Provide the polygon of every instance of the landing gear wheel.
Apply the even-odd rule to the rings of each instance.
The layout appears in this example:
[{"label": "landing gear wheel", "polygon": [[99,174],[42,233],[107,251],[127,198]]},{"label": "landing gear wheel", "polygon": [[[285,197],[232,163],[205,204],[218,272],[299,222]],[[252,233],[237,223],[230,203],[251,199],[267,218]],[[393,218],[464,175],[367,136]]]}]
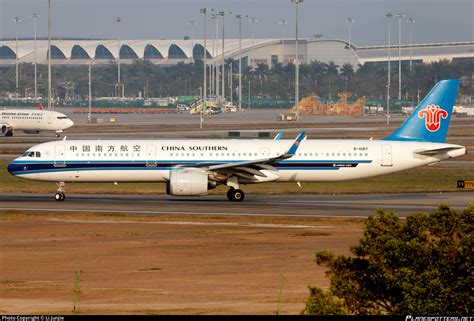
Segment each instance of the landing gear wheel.
[{"label": "landing gear wheel", "polygon": [[64,201],[66,196],[65,195],[64,193],[58,192],[55,195],[55,200],[58,201]]},{"label": "landing gear wheel", "polygon": [[227,192],[227,196],[228,200],[233,201],[233,193],[235,190],[234,188],[230,188]]},{"label": "landing gear wheel", "polygon": [[10,130],[5,133],[5,137],[12,137],[13,136],[13,132]]},{"label": "landing gear wheel", "polygon": [[227,196],[230,201],[235,201],[239,202],[244,200],[245,196],[245,194],[242,190],[238,189],[231,188],[227,193]]},{"label": "landing gear wheel", "polygon": [[60,137],[60,133],[57,133],[55,134],[58,139]]},{"label": "landing gear wheel", "polygon": [[239,201],[237,202],[243,201],[245,197],[245,193],[242,190],[238,189],[234,191],[234,196],[233,194],[234,201]]}]

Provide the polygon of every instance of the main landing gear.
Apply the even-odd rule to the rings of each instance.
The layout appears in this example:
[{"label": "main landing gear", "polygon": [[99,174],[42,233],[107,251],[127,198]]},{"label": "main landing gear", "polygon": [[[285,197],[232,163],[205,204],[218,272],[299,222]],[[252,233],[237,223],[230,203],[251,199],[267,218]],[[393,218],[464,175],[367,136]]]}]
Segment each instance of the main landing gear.
[{"label": "main landing gear", "polygon": [[238,202],[243,201],[245,197],[245,193],[240,189],[236,189],[231,187],[228,191],[227,193],[227,197],[230,201],[234,201]]},{"label": "main landing gear", "polygon": [[65,192],[65,183],[63,182],[58,182],[57,185],[58,187],[57,192],[54,197],[56,201],[64,201],[66,197]]}]

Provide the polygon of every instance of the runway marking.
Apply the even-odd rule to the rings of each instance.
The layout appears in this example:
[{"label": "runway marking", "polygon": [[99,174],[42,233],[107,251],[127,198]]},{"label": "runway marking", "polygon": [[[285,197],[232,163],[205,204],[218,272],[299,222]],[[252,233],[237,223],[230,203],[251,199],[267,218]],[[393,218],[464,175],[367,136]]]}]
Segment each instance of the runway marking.
[{"label": "runway marking", "polygon": [[159,221],[155,222],[135,221],[127,221],[123,220],[115,221],[100,221],[96,220],[92,221],[71,219],[72,220],[64,219],[49,219],[53,222],[70,223],[95,224],[154,224],[177,225],[185,225],[208,226],[237,227],[245,227],[268,228],[278,228],[301,229],[330,229],[336,226],[322,226],[300,225],[276,224],[250,223],[238,223],[208,222],[174,221]]},{"label": "runway marking", "polygon": [[75,212],[104,213],[147,214],[176,215],[209,215],[216,216],[220,215],[235,216],[256,216],[279,217],[300,217],[323,218],[350,218],[365,219],[371,215],[364,216],[356,215],[346,215],[312,214],[272,214],[240,213],[222,213],[194,212],[182,212],[160,211],[133,211],[111,210],[87,209],[71,209],[29,208],[1,207],[0,206],[0,210],[6,210],[25,211],[38,212],[42,211],[47,212]]}]

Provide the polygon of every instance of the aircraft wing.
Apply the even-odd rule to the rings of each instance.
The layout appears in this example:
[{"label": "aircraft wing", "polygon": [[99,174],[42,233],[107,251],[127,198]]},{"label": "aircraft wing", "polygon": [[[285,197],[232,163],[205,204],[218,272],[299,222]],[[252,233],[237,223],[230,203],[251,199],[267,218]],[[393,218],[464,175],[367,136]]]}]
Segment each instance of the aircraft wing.
[{"label": "aircraft wing", "polygon": [[217,165],[213,165],[203,168],[216,180],[224,180],[231,176],[235,175],[250,181],[258,181],[258,177],[266,178],[268,176],[260,170],[278,171],[273,165],[273,164],[281,160],[291,158],[296,152],[301,142],[305,138],[305,133],[304,131],[299,134],[285,153],[278,156],[248,161],[227,163]]}]

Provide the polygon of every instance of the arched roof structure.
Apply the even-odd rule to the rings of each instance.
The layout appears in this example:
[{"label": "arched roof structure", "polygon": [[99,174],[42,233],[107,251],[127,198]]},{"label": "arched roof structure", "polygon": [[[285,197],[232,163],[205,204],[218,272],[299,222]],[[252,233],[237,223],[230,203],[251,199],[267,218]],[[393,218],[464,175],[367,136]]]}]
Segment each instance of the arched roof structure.
[{"label": "arched roof structure", "polygon": [[[300,58],[303,63],[315,60],[324,62],[333,61],[340,66],[347,62],[355,66],[369,62],[382,62],[387,60],[387,46],[372,46],[358,47],[345,41],[336,39],[299,39]],[[157,64],[175,64],[181,61],[192,61],[194,53],[195,59],[200,59],[199,54],[203,52],[204,39],[185,40],[181,39],[153,40],[141,39],[143,40],[120,40],[120,51],[126,63],[138,59],[150,59]],[[72,40],[52,39],[52,53],[55,58],[53,63],[70,64],[87,64],[90,59],[96,59],[96,64],[105,64],[118,58],[119,53],[118,40]],[[285,63],[294,61],[295,56],[295,39],[249,39],[242,39],[242,50],[239,54],[239,39],[225,39],[224,50],[225,59],[232,58],[237,61],[241,56],[246,62],[249,57],[253,57],[255,63],[266,62],[270,67],[272,62],[277,61]],[[411,56],[413,60],[426,61],[437,61],[443,59],[469,58],[474,59],[474,42],[459,42],[454,43],[418,44],[401,46],[402,60],[408,60]],[[16,63],[16,48],[18,43],[18,57],[20,62],[33,63],[35,55],[35,40],[0,40],[0,66],[7,66]],[[213,40],[208,39],[207,46],[208,57],[212,63],[222,64],[222,39]],[[45,64],[47,60],[48,44],[47,40],[37,40],[37,48],[36,55],[38,63]],[[393,55],[398,55],[398,48],[391,48]]]},{"label": "arched roof structure", "polygon": [[[111,60],[115,58],[117,54],[117,52],[115,56],[105,45],[101,44],[96,47],[96,48],[94,56],[95,59],[104,59]],[[118,53],[118,48],[117,51]]]}]

